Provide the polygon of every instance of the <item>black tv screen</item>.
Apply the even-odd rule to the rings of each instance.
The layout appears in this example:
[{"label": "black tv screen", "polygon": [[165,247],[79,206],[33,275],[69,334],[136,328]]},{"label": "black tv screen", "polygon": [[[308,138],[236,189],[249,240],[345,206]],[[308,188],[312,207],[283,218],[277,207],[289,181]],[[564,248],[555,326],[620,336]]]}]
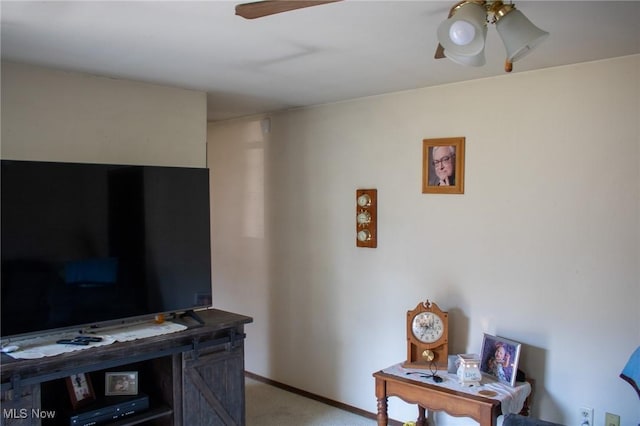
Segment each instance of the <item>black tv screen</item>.
[{"label": "black tv screen", "polygon": [[65,163],[2,160],[1,167],[1,337],[75,326],[93,326],[163,313],[177,313],[211,305],[211,280],[209,178],[208,169],[198,168]]}]

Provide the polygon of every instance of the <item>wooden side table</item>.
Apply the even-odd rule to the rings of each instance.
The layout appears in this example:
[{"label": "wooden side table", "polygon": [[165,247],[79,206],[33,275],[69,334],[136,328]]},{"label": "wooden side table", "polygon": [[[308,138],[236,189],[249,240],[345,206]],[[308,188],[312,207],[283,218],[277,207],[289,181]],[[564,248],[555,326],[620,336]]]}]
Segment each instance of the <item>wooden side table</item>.
[{"label": "wooden side table", "polygon": [[501,401],[499,400],[454,390],[421,381],[379,371],[373,374],[375,381],[375,392],[377,400],[377,420],[378,426],[386,426],[388,422],[387,404],[389,396],[396,396],[408,403],[418,404],[418,418],[415,426],[426,426],[426,410],[443,411],[453,416],[460,417],[469,417],[477,421],[482,426],[495,426],[498,416],[502,414]]}]

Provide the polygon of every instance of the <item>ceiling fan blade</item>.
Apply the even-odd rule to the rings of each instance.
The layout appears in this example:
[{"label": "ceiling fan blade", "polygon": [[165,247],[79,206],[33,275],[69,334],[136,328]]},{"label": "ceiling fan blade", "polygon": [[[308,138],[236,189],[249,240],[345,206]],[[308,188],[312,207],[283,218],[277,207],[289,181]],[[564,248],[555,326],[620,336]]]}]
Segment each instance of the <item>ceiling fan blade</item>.
[{"label": "ceiling fan blade", "polygon": [[283,0],[264,0],[236,5],[235,10],[236,15],[240,16],[247,19],[253,19],[284,12],[319,5],[341,1],[342,0],[295,0],[291,1]]}]

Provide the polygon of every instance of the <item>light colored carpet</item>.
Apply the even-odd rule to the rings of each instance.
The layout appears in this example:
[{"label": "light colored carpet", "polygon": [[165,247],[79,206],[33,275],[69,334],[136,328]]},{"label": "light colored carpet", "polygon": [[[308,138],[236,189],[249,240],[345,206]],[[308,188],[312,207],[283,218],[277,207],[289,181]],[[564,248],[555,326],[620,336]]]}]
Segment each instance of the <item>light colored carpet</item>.
[{"label": "light colored carpet", "polygon": [[246,426],[356,426],[376,426],[376,421],[349,412],[264,383],[247,377],[245,382],[246,400]]}]

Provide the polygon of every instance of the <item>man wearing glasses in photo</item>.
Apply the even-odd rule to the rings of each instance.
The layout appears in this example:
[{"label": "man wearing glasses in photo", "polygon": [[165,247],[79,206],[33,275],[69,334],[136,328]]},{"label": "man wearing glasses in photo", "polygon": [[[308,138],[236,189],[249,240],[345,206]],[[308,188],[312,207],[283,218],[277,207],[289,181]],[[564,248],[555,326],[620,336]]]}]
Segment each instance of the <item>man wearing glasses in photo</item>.
[{"label": "man wearing glasses in photo", "polygon": [[431,155],[432,163],[436,176],[431,178],[430,186],[455,186],[455,146],[433,146]]}]

